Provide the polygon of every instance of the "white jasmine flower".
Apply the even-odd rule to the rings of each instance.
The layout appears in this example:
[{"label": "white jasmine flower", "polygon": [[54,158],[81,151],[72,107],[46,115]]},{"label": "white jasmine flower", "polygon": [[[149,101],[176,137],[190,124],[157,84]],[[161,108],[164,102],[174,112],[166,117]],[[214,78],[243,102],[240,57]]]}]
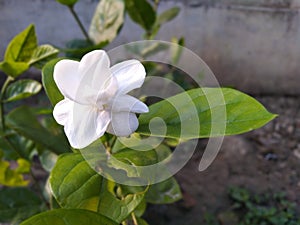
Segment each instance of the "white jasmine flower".
[{"label": "white jasmine flower", "polygon": [[54,79],[59,89],[64,96],[65,99],[56,104],[53,113],[55,120],[60,124],[64,126],[64,130],[69,141],[72,147],[77,148],[84,148],[103,135],[106,131],[118,136],[127,136],[134,132],[138,126],[138,120],[135,113],[143,113],[148,112],[148,107],[143,103],[137,99],[127,94],[131,90],[141,87],[144,81],[146,73],[142,64],[136,60],[130,60],[119,63],[111,67],[109,59],[105,51],[101,50],[95,50],[85,55],[80,62],[69,60],[61,60],[55,65],[54,72]]}]

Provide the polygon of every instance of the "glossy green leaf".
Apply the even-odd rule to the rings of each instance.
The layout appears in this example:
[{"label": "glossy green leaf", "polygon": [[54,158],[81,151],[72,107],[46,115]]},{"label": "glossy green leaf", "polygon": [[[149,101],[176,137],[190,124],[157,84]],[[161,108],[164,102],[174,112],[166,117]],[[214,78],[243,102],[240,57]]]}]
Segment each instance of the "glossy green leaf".
[{"label": "glossy green leaf", "polygon": [[113,221],[100,214],[86,210],[78,209],[55,209],[55,210],[44,212],[40,214],[36,215],[21,223],[21,225],[86,225],[116,225],[118,224]]},{"label": "glossy green leaf", "polygon": [[35,28],[33,24],[31,24],[23,31],[14,37],[7,47],[4,58],[4,61],[11,62],[29,62],[30,59],[34,51],[37,47],[37,40],[35,32]]},{"label": "glossy green leaf", "polygon": [[62,58],[58,58],[52,60],[45,65],[42,70],[42,80],[43,86],[48,97],[53,106],[57,104],[60,101],[64,99],[63,95],[60,92],[55,82],[53,77],[54,67],[58,61],[62,60]]},{"label": "glossy green leaf", "polygon": [[50,45],[46,44],[47,45],[42,45],[37,47],[34,51],[30,59],[29,64],[34,66],[40,69],[49,61],[57,57],[59,50]]},{"label": "glossy green leaf", "polygon": [[62,4],[67,6],[71,6],[75,5],[78,0],[55,0],[58,2]]},{"label": "glossy green leaf", "polygon": [[23,174],[29,173],[30,169],[30,163],[27,161],[23,159],[18,159],[17,161],[18,165],[15,169],[11,169],[10,167],[10,163],[9,162],[2,159],[0,159],[0,185],[2,185],[12,187],[26,186],[29,184],[29,180],[25,180],[23,176]]},{"label": "glossy green leaf", "polygon": [[23,80],[19,80],[9,85],[5,93],[5,97],[4,101],[8,102],[13,101],[14,101],[26,98],[36,94],[41,90],[42,86],[38,81],[27,79],[21,79]]},{"label": "glossy green leaf", "polygon": [[161,25],[172,20],[179,14],[180,10],[180,8],[178,7],[173,7],[169,9],[168,9],[157,16],[157,19],[156,24]]},{"label": "glossy green leaf", "polygon": [[[136,132],[146,135],[159,136],[171,138],[175,138],[188,139],[214,137],[226,135],[234,135],[244,133],[258,128],[264,125],[276,117],[276,115],[270,113],[255,99],[243,93],[233,89],[227,88],[201,88],[190,90],[171,97],[150,106],[149,108],[150,112],[139,116],[139,127]],[[149,129],[149,122],[152,120],[152,126],[155,128],[151,133]],[[165,124],[167,128],[166,134],[164,132]],[[157,118],[161,118],[165,123],[157,119]],[[151,119],[156,118],[155,120]]]},{"label": "glossy green leaf", "polygon": [[63,208],[76,208],[87,209],[93,211],[98,211],[99,213],[108,217],[115,221],[120,222],[126,218],[140,203],[144,196],[144,192],[126,195],[122,200],[118,199],[110,190],[113,189],[114,183],[112,182],[108,182],[94,170],[89,165],[79,153],[65,154],[60,156],[50,175],[50,182],[51,188],[56,199]]},{"label": "glossy green leaf", "polygon": [[156,13],[151,4],[146,1],[148,0],[125,0],[126,9],[131,19],[142,27],[147,31],[151,31],[152,28],[156,20]]},{"label": "glossy green leaf", "polygon": [[11,188],[7,189],[0,189],[0,222],[12,222],[17,223],[29,217],[42,211],[45,207],[43,203],[38,196],[27,188]]},{"label": "glossy green leaf", "polygon": [[124,15],[125,5],[123,0],[101,0],[98,5],[95,11],[89,30],[89,35],[95,44],[101,43],[106,41],[110,42],[116,37],[120,30],[123,24],[124,20]]},{"label": "glossy green leaf", "polygon": [[70,149],[66,139],[64,136],[57,136],[51,133],[45,128],[40,124],[35,115],[30,108],[25,106],[22,106],[12,111],[7,115],[6,120],[7,125],[18,133],[40,144],[46,148],[58,154],[70,151]]},{"label": "glossy green leaf", "polygon": [[168,204],[173,203],[181,199],[182,197],[181,191],[179,186],[175,178],[172,177],[164,181],[150,186],[148,191],[146,194],[146,201],[153,204]]}]

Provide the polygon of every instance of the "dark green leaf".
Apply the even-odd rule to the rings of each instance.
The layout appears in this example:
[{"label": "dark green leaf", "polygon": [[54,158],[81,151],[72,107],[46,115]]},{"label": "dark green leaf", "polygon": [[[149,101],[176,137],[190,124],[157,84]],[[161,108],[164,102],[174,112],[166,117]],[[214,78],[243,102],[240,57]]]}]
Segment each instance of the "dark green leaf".
[{"label": "dark green leaf", "polygon": [[100,214],[86,210],[78,209],[58,209],[50,211],[49,211],[36,215],[21,223],[21,225],[118,225],[115,222],[110,220],[104,216]]},{"label": "dark green leaf", "polygon": [[[258,128],[264,125],[276,117],[276,115],[270,113],[257,101],[253,98],[236,90],[228,88],[200,88],[187,91],[154,104],[149,107],[150,113],[142,114],[139,118],[139,127],[137,132],[141,134],[147,135],[187,139],[214,137],[226,135],[232,135],[244,133]],[[150,132],[148,123],[152,120],[154,130]],[[167,131],[163,134],[165,125],[167,126]],[[163,121],[156,119],[160,117]]]},{"label": "dark green leaf", "polygon": [[98,5],[95,12],[90,26],[89,33],[90,38],[97,44],[102,43],[106,41],[110,42],[116,37],[122,26],[124,21],[124,12],[125,6],[123,0],[101,0]]},{"label": "dark green leaf", "polygon": [[42,46],[38,46],[34,51],[29,62],[29,64],[34,66],[40,69],[49,61],[52,59],[56,58],[59,52],[59,50],[50,45],[40,45]]},{"label": "dark green leaf", "polygon": [[175,178],[171,177],[169,179],[159,183],[150,186],[149,190],[146,194],[146,201],[153,204],[166,204],[173,203],[181,199],[182,197],[181,191],[179,186]]},{"label": "dark green leaf", "polygon": [[44,204],[42,202],[36,194],[26,188],[11,188],[7,189],[0,189],[0,222],[19,222],[41,211],[45,208]]},{"label": "dark green leaf", "polygon": [[150,32],[156,20],[156,13],[152,6],[145,0],[125,0],[126,9],[131,19],[142,27],[147,31]]},{"label": "dark green leaf", "polygon": [[58,154],[70,151],[69,150],[69,146],[65,138],[61,136],[57,136],[51,133],[45,128],[41,125],[35,116],[31,109],[25,106],[22,106],[14,110],[9,113],[6,118],[7,125],[18,133],[38,143],[52,151]]},{"label": "dark green leaf", "polygon": [[4,101],[8,102],[13,101],[14,101],[26,98],[36,94],[41,90],[42,86],[40,83],[34,80],[26,79],[21,79],[23,80],[19,80],[9,85],[5,93],[5,97]]},{"label": "dark green leaf", "polygon": [[34,51],[37,47],[37,40],[35,32],[35,28],[33,24],[31,24],[23,31],[14,37],[7,47],[4,58],[4,61],[9,62],[29,62],[30,59]]},{"label": "dark green leaf", "polygon": [[45,65],[42,70],[42,82],[46,93],[49,99],[53,106],[57,104],[60,101],[64,99],[63,95],[60,92],[55,82],[53,77],[54,67],[58,61],[62,60],[62,58],[58,58],[52,60]]},{"label": "dark green leaf", "polygon": [[61,206],[65,208],[76,208],[87,209],[93,211],[97,211],[101,214],[106,216],[119,223],[127,217],[141,202],[144,196],[144,192],[126,195],[122,200],[117,198],[111,191],[114,187],[114,182],[108,182],[94,170],[89,165],[79,153],[65,154],[60,156],[50,175],[50,182],[51,188],[55,197]]},{"label": "dark green leaf", "polygon": [[178,7],[175,7],[171,8],[165,11],[158,15],[156,24],[159,25],[161,25],[172,20],[179,14],[180,10],[180,8]]},{"label": "dark green leaf", "polygon": [[75,5],[78,0],[55,0],[58,2],[62,4],[67,6],[71,6]]},{"label": "dark green leaf", "polygon": [[140,225],[149,225],[144,219],[137,217],[136,220],[137,220],[137,224]]}]

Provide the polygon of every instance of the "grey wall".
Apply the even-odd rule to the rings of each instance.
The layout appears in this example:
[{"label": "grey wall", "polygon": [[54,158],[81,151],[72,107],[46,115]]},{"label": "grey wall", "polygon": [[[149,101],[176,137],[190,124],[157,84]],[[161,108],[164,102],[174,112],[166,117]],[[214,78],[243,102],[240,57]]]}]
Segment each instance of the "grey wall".
[{"label": "grey wall", "polygon": [[[173,36],[186,36],[186,46],[194,51],[204,59],[216,75],[222,85],[233,86],[249,93],[280,94],[300,94],[300,35],[299,0],[187,0],[182,1],[163,1],[160,6],[161,10],[171,7],[175,4],[183,8],[177,19],[164,26],[163,30],[159,33],[158,38],[164,40],[169,40]],[[75,38],[83,38],[68,10],[53,0],[0,0],[0,58],[2,58],[7,44],[12,37],[23,29],[30,23],[35,23],[40,43],[51,43],[58,46],[63,46],[66,41]],[[118,38],[112,43],[110,47],[116,46],[120,44],[141,39],[142,30],[128,19]],[[87,28],[97,2],[96,0],[81,0],[76,8]]]}]

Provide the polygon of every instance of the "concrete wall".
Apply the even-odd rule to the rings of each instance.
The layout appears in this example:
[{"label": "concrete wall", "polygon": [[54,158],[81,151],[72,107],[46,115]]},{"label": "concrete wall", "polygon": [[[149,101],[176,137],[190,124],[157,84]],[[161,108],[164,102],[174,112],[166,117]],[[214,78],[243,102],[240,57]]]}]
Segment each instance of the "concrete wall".
[{"label": "concrete wall", "polygon": [[[222,85],[227,86],[233,86],[247,92],[255,94],[300,94],[300,33],[299,0],[186,0],[182,1],[163,1],[160,6],[161,10],[171,7],[175,4],[183,8],[177,19],[164,26],[163,30],[159,33],[158,38],[164,40],[169,40],[173,36],[186,36],[186,46],[194,51],[204,59],[216,75]],[[23,29],[30,23],[35,23],[40,43],[51,43],[58,46],[63,46],[66,41],[75,38],[82,38],[81,33],[67,9],[53,0],[0,0],[0,57],[4,55],[5,48],[11,38]],[[111,47],[124,43],[141,39],[142,30],[128,19],[119,36],[110,46]],[[97,2],[96,0],[80,0],[76,9],[87,28]]]}]

